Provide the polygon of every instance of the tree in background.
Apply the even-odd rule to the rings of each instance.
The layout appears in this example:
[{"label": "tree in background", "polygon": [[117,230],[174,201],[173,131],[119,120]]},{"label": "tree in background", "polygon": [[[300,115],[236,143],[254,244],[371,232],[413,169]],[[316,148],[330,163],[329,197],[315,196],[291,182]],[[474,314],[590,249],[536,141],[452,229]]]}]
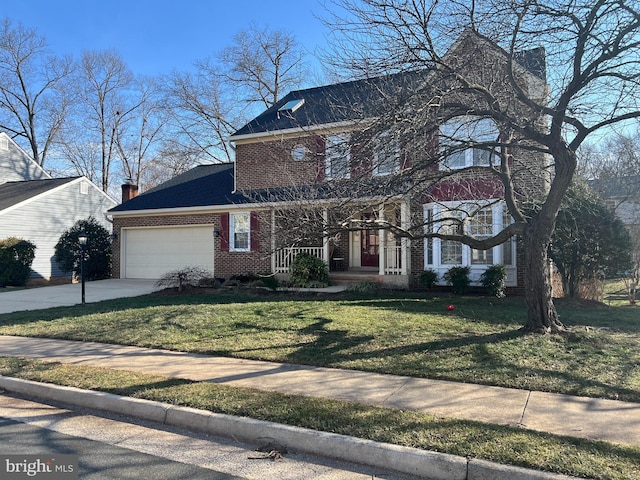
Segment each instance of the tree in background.
[{"label": "tree in background", "polygon": [[305,81],[306,70],[302,53],[294,37],[287,32],[252,26],[247,30],[243,30],[236,35],[232,44],[216,55],[196,62],[194,72],[172,74],[168,87],[168,103],[171,107],[174,123],[174,138],[171,150],[183,150],[187,156],[197,158],[201,161],[227,162],[233,160],[233,152],[225,139],[259,112],[260,108],[273,106],[289,89],[298,88]]},{"label": "tree in background", "polygon": [[640,147],[640,128],[636,122],[635,129],[629,129],[625,132],[614,132],[597,144],[588,146],[580,151],[580,171],[583,176],[589,179],[590,183],[607,205],[625,224],[630,233],[633,246],[633,254],[634,268],[630,275],[636,282],[640,274]]},{"label": "tree in background", "polygon": [[305,79],[306,69],[303,59],[303,55],[294,37],[289,33],[283,30],[272,30],[252,24],[247,30],[243,30],[234,36],[234,42],[220,53],[221,73],[226,80],[233,86],[238,95],[239,100],[246,104],[260,103],[263,107],[268,108],[276,103],[283,94],[300,87]]},{"label": "tree in background", "polygon": [[67,57],[54,57],[48,49],[45,39],[37,34],[36,30],[26,28],[20,24],[14,27],[9,19],[5,18],[0,25],[0,128],[12,137],[27,144],[33,159],[41,166],[45,167],[45,161],[65,122],[72,99],[70,95],[67,82],[72,71],[72,60]]},{"label": "tree in background", "polygon": [[[637,1],[601,0],[594,2],[575,2],[571,0],[490,0],[468,1],[335,0],[336,12],[327,19],[339,41],[330,60],[343,71],[347,68],[358,76],[394,72],[422,70],[431,72],[428,84],[389,104],[389,113],[380,118],[380,127],[394,125],[411,140],[422,138],[427,152],[429,136],[437,135],[440,145],[451,145],[412,165],[404,179],[425,178],[424,188],[434,179],[425,174],[458,151],[473,149],[496,152],[497,161],[487,166],[473,166],[458,170],[475,177],[479,172],[490,175],[502,184],[504,201],[513,220],[500,231],[481,239],[465,234],[462,228],[429,232],[427,236],[464,243],[475,249],[483,250],[499,245],[512,236],[519,235],[523,239],[527,317],[523,330],[544,333],[563,331],[551,294],[548,251],[557,216],[577,166],[577,151],[584,141],[607,128],[640,117],[640,110],[634,95],[640,76],[640,7]],[[518,176],[529,175],[525,167],[516,172],[510,159],[512,151],[548,156],[554,176],[538,198],[516,190]],[[459,130],[440,131],[437,127],[462,116],[493,122],[500,135],[470,138]],[[536,52],[545,56],[546,62],[537,66],[548,84],[541,88],[526,82],[522,66]],[[450,55],[452,48],[465,51],[465,56]],[[537,207],[528,215],[532,205]]]},{"label": "tree in background", "polygon": [[550,256],[561,275],[564,293],[569,298],[591,297],[595,299],[600,289],[588,290],[594,284],[598,284],[605,278],[630,269],[632,265],[632,245],[629,234],[623,223],[602,201],[583,179],[577,178],[567,192],[558,215],[556,226],[549,251]]},{"label": "tree in background", "polygon": [[111,261],[112,257],[111,242],[111,234],[95,218],[91,217],[85,220],[80,220],[62,234],[55,247],[55,258],[62,270],[66,272],[72,272],[78,279],[81,274],[81,249],[78,239],[82,231],[88,236],[85,250],[85,278],[89,280],[96,280],[109,278],[111,274]]}]

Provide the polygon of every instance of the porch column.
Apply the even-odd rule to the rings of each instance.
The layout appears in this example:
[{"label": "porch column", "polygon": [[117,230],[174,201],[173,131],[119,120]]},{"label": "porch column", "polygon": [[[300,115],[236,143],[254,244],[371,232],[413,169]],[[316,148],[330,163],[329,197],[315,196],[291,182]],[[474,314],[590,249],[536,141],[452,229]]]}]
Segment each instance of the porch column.
[{"label": "porch column", "polygon": [[270,233],[271,241],[271,273],[276,273],[276,220],[275,211],[273,208],[271,211],[271,235]]},{"label": "porch column", "polygon": [[[386,249],[386,229],[379,229],[378,233],[379,243],[379,275],[385,276],[387,254]],[[379,218],[382,223],[385,219],[385,207],[383,203],[379,208]]]},{"label": "porch column", "polygon": [[[401,239],[401,275],[408,275],[410,271],[409,264],[410,257],[409,254],[409,240],[405,235]],[[401,223],[401,228],[405,231],[409,230],[410,224],[410,209],[409,205],[407,201],[402,201],[400,205]]]},{"label": "porch column", "polygon": [[331,259],[329,258],[330,252],[329,238],[326,226],[328,225],[329,218],[328,209],[326,206],[323,210],[323,258],[329,267],[330,268]]}]

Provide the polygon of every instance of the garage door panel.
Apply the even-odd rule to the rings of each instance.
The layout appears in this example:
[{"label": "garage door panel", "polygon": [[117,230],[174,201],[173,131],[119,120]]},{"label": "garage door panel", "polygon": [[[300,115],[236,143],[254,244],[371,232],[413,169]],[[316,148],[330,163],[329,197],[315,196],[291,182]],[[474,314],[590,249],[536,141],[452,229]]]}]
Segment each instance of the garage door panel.
[{"label": "garage door panel", "polygon": [[183,268],[187,266],[194,265],[213,271],[214,263],[214,240],[211,226],[199,227],[160,228],[130,229],[125,230],[124,255],[124,266],[122,274],[126,278],[142,278],[157,279],[169,271]]}]

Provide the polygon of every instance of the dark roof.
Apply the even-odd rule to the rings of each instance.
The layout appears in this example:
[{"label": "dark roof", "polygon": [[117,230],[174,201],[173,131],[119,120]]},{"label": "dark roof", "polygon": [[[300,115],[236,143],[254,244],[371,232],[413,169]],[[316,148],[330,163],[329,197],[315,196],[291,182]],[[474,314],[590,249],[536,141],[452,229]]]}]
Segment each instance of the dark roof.
[{"label": "dark roof", "polygon": [[543,46],[519,52],[516,52],[514,56],[515,60],[523,66],[529,71],[546,82],[546,52]]},{"label": "dark roof", "polygon": [[[377,116],[388,110],[389,102],[401,103],[406,96],[414,92],[424,83],[428,70],[397,73],[390,75],[335,84],[290,92],[278,102],[233,134],[231,140],[236,136],[293,128],[302,128],[314,125],[323,125],[347,121],[356,121]],[[279,111],[283,106],[293,100],[304,100],[303,104],[294,111]]]},{"label": "dark roof", "polygon": [[234,194],[233,163],[226,163],[222,164],[211,164],[198,166],[148,191],[137,196],[132,199],[109,210],[109,212],[116,212],[158,209],[224,205],[246,203],[251,200],[241,194]]},{"label": "dark roof", "polygon": [[0,211],[13,206],[41,194],[81,177],[69,177],[67,178],[49,179],[22,181],[13,181],[0,184]]},{"label": "dark roof", "polygon": [[[403,105],[407,97],[414,95],[417,91],[425,87],[430,69],[422,69],[415,71],[408,71],[382,76],[323,86],[291,92],[257,117],[238,130],[229,138],[233,141],[238,136],[290,129],[298,129],[318,125],[324,125],[346,121],[356,121],[378,116],[389,111],[392,105]],[[515,60],[532,74],[546,81],[546,61],[544,48],[540,47],[515,53]],[[281,109],[286,105],[296,100],[304,100],[303,104],[293,111]]]}]

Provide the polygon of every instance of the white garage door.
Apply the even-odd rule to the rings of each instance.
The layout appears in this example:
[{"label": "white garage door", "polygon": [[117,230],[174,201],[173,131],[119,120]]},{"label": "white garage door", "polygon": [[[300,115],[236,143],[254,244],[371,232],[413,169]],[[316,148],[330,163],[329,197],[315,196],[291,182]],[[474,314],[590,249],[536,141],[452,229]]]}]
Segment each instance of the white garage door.
[{"label": "white garage door", "polygon": [[122,258],[124,259],[121,275],[124,278],[135,278],[158,279],[167,272],[194,265],[214,271],[214,247],[213,226],[199,227],[182,226],[173,228],[151,228],[129,229],[123,230],[124,241]]}]

